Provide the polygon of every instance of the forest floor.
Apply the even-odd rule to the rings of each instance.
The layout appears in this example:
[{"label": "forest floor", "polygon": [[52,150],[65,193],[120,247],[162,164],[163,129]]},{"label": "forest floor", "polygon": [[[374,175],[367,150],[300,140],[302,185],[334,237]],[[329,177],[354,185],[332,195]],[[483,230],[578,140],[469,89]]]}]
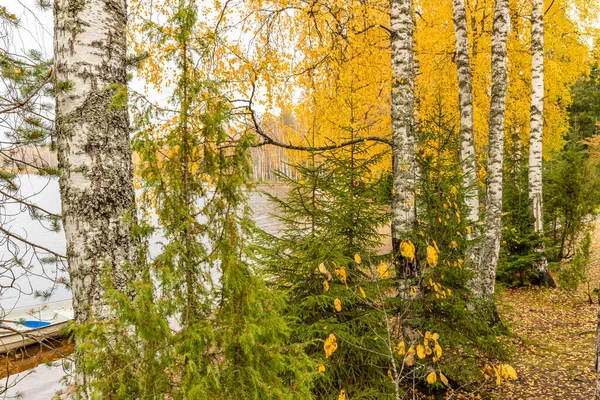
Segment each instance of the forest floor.
[{"label": "forest floor", "polygon": [[591,294],[592,304],[588,295],[589,291],[600,287],[600,222],[595,224],[592,234],[591,265],[589,271],[589,286],[584,282],[577,291],[569,291],[558,289],[542,289],[535,287],[504,290],[500,295],[499,311],[502,318],[510,327],[514,336],[515,353],[514,360],[510,363],[517,371],[518,379],[514,381],[504,382],[494,390],[496,399],[522,400],[589,400],[594,398],[595,390],[595,346],[598,311],[597,297]]}]

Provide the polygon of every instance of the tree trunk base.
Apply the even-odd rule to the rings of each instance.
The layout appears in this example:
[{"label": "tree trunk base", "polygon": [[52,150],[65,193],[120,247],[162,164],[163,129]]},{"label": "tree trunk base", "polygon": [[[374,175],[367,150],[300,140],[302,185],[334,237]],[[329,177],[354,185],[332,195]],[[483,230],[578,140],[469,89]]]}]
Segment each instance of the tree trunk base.
[{"label": "tree trunk base", "polygon": [[547,270],[545,271],[539,271],[539,275],[537,280],[534,283],[541,287],[556,288],[557,288],[556,282],[555,281],[551,274]]}]

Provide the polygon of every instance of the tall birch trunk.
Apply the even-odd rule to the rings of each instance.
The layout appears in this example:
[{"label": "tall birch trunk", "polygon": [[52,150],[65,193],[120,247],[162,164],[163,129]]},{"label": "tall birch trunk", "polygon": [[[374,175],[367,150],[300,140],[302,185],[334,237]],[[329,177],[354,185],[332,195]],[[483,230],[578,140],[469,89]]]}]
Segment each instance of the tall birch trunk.
[{"label": "tall birch trunk", "polygon": [[[542,150],[544,95],[544,33],[543,0],[532,0],[532,28],[531,41],[532,63],[532,93],[531,98],[530,121],[529,164],[528,178],[529,182],[529,196],[532,206],[534,218],[534,229],[539,236],[543,236],[543,213],[542,190]],[[535,266],[540,276],[540,284],[557,287],[548,270],[548,261],[541,254]],[[545,249],[542,242],[536,251],[540,252]]]},{"label": "tall birch trunk", "polygon": [[412,0],[390,0],[391,12],[391,49],[392,71],[392,102],[391,106],[392,128],[393,185],[392,204],[392,244],[394,255],[399,254],[400,243],[407,238],[408,234],[412,231],[415,220],[415,160],[414,107],[415,102],[414,95],[413,29],[412,8]]},{"label": "tall birch trunk", "polygon": [[466,14],[464,0],[453,0],[453,9],[456,43],[456,59],[458,78],[458,83],[460,118],[460,146],[461,164],[463,176],[463,183],[465,190],[465,201],[468,212],[467,218],[473,230],[471,236],[476,238],[479,218],[479,203],[476,172],[476,161],[473,126],[473,109],[471,75]]},{"label": "tall birch trunk", "polygon": [[[128,224],[124,222],[126,212],[134,213],[134,195],[127,105],[111,105],[115,92],[126,88],[126,41],[125,34],[127,15],[126,0],[56,0],[54,7],[54,42],[56,102],[56,123],[63,223],[67,244],[67,254],[76,322],[82,323],[92,318],[107,319],[111,314],[103,298],[102,276],[109,265],[112,270],[110,275],[117,287],[125,287],[126,280],[122,269],[125,263],[133,259],[134,247]],[[60,90],[66,84],[69,90]]]},{"label": "tall birch trunk", "polygon": [[495,6],[492,37],[492,52],[491,69],[492,79],[489,124],[489,134],[486,200],[483,233],[478,259],[480,287],[475,293],[485,298],[489,298],[494,294],[496,271],[498,262],[501,238],[502,185],[504,142],[504,132],[507,78],[507,60],[506,49],[507,34],[509,26],[509,0],[495,0]]},{"label": "tall birch trunk", "polygon": [[[479,201],[476,171],[476,158],[474,141],[472,88],[466,13],[464,0],[453,0],[453,10],[456,44],[456,60],[458,80],[459,105],[460,115],[460,148],[461,166],[463,177],[463,184],[465,192],[465,204],[467,208],[467,218],[471,231],[467,238],[472,241],[480,236],[479,215]],[[477,266],[478,250],[477,246],[472,246],[466,252],[467,266]],[[478,274],[475,272],[475,278],[469,285],[475,294],[479,295],[479,283]]]}]

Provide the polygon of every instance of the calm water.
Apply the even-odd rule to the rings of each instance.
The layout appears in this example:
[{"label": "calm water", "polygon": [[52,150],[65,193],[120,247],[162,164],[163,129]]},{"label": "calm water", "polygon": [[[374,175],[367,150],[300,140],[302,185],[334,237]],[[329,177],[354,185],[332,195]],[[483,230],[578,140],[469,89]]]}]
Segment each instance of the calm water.
[{"label": "calm water", "polygon": [[[54,289],[49,301],[61,301],[70,299],[71,295],[64,285],[56,285],[57,278],[67,278],[66,267],[63,263],[41,263],[32,248],[19,241],[12,241],[14,245],[6,241],[5,236],[1,233],[0,248],[0,305],[6,313],[16,307],[27,307],[40,304],[42,301],[34,292]],[[53,232],[49,221],[40,221],[33,218],[17,203],[0,194],[0,223],[3,228],[31,242],[45,247],[60,254],[65,254],[65,238],[63,231]],[[60,214],[60,198],[57,179],[32,175],[23,175],[18,177],[19,193],[32,203],[52,213]],[[255,221],[260,228],[272,233],[277,233],[280,228],[278,221],[273,216],[274,206],[261,191],[267,191],[282,197],[285,192],[285,187],[278,185],[259,185],[249,198]],[[154,237],[151,250],[157,251],[159,237]],[[37,255],[41,257],[48,256],[44,251],[38,251]],[[15,263],[15,259],[21,259],[20,265]]]}]

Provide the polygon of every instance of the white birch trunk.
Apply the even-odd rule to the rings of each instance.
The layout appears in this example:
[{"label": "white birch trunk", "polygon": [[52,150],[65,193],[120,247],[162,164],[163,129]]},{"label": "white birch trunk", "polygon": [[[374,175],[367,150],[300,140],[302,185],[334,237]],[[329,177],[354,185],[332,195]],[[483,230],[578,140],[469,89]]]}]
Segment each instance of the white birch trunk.
[{"label": "white birch trunk", "polygon": [[101,279],[108,266],[112,269],[111,276],[117,287],[125,287],[126,279],[122,269],[125,263],[133,259],[135,248],[130,233],[129,224],[124,223],[124,215],[129,211],[135,216],[128,111],[126,106],[110,107],[115,91],[126,87],[126,42],[125,34],[127,13],[126,0],[56,0],[54,7],[55,33],[54,37],[55,83],[57,87],[68,82],[72,88],[67,91],[56,90],[56,123],[63,223],[67,242],[67,254],[76,322],[84,322],[92,318],[107,319],[111,314],[103,298],[104,292]]},{"label": "white birch trunk", "polygon": [[415,219],[415,168],[414,97],[413,40],[412,0],[390,0],[391,12],[391,49],[392,71],[392,102],[391,106],[392,128],[393,185],[392,202],[392,241],[394,254],[398,254],[401,241],[407,239],[407,235],[412,231]]},{"label": "white birch trunk", "polygon": [[502,183],[504,143],[504,132],[507,78],[507,62],[506,49],[507,34],[509,27],[509,0],[495,0],[495,6],[492,37],[492,54],[491,69],[492,79],[489,124],[489,151],[487,173],[486,201],[483,232],[478,260],[479,270],[480,289],[475,291],[476,295],[488,298],[493,295],[495,288],[495,282],[501,239]]},{"label": "white birch trunk", "polygon": [[464,0],[453,0],[453,9],[456,43],[456,59],[458,78],[458,83],[460,118],[460,146],[461,164],[463,176],[463,183],[465,190],[465,201],[468,212],[467,218],[472,229],[471,239],[478,237],[479,205],[476,171],[476,161],[473,125],[473,108],[471,74],[466,14]]},{"label": "white birch trunk", "polygon": [[[532,28],[531,41],[532,63],[532,93],[531,98],[530,121],[529,164],[529,196],[532,206],[534,218],[534,229],[539,236],[543,235],[543,212],[542,189],[542,150],[544,95],[544,31],[543,0],[532,0]],[[556,287],[553,279],[548,270],[548,262],[544,256],[540,256],[536,263],[536,268],[540,276],[540,284]],[[541,252],[543,248],[543,243],[537,250]]]}]

